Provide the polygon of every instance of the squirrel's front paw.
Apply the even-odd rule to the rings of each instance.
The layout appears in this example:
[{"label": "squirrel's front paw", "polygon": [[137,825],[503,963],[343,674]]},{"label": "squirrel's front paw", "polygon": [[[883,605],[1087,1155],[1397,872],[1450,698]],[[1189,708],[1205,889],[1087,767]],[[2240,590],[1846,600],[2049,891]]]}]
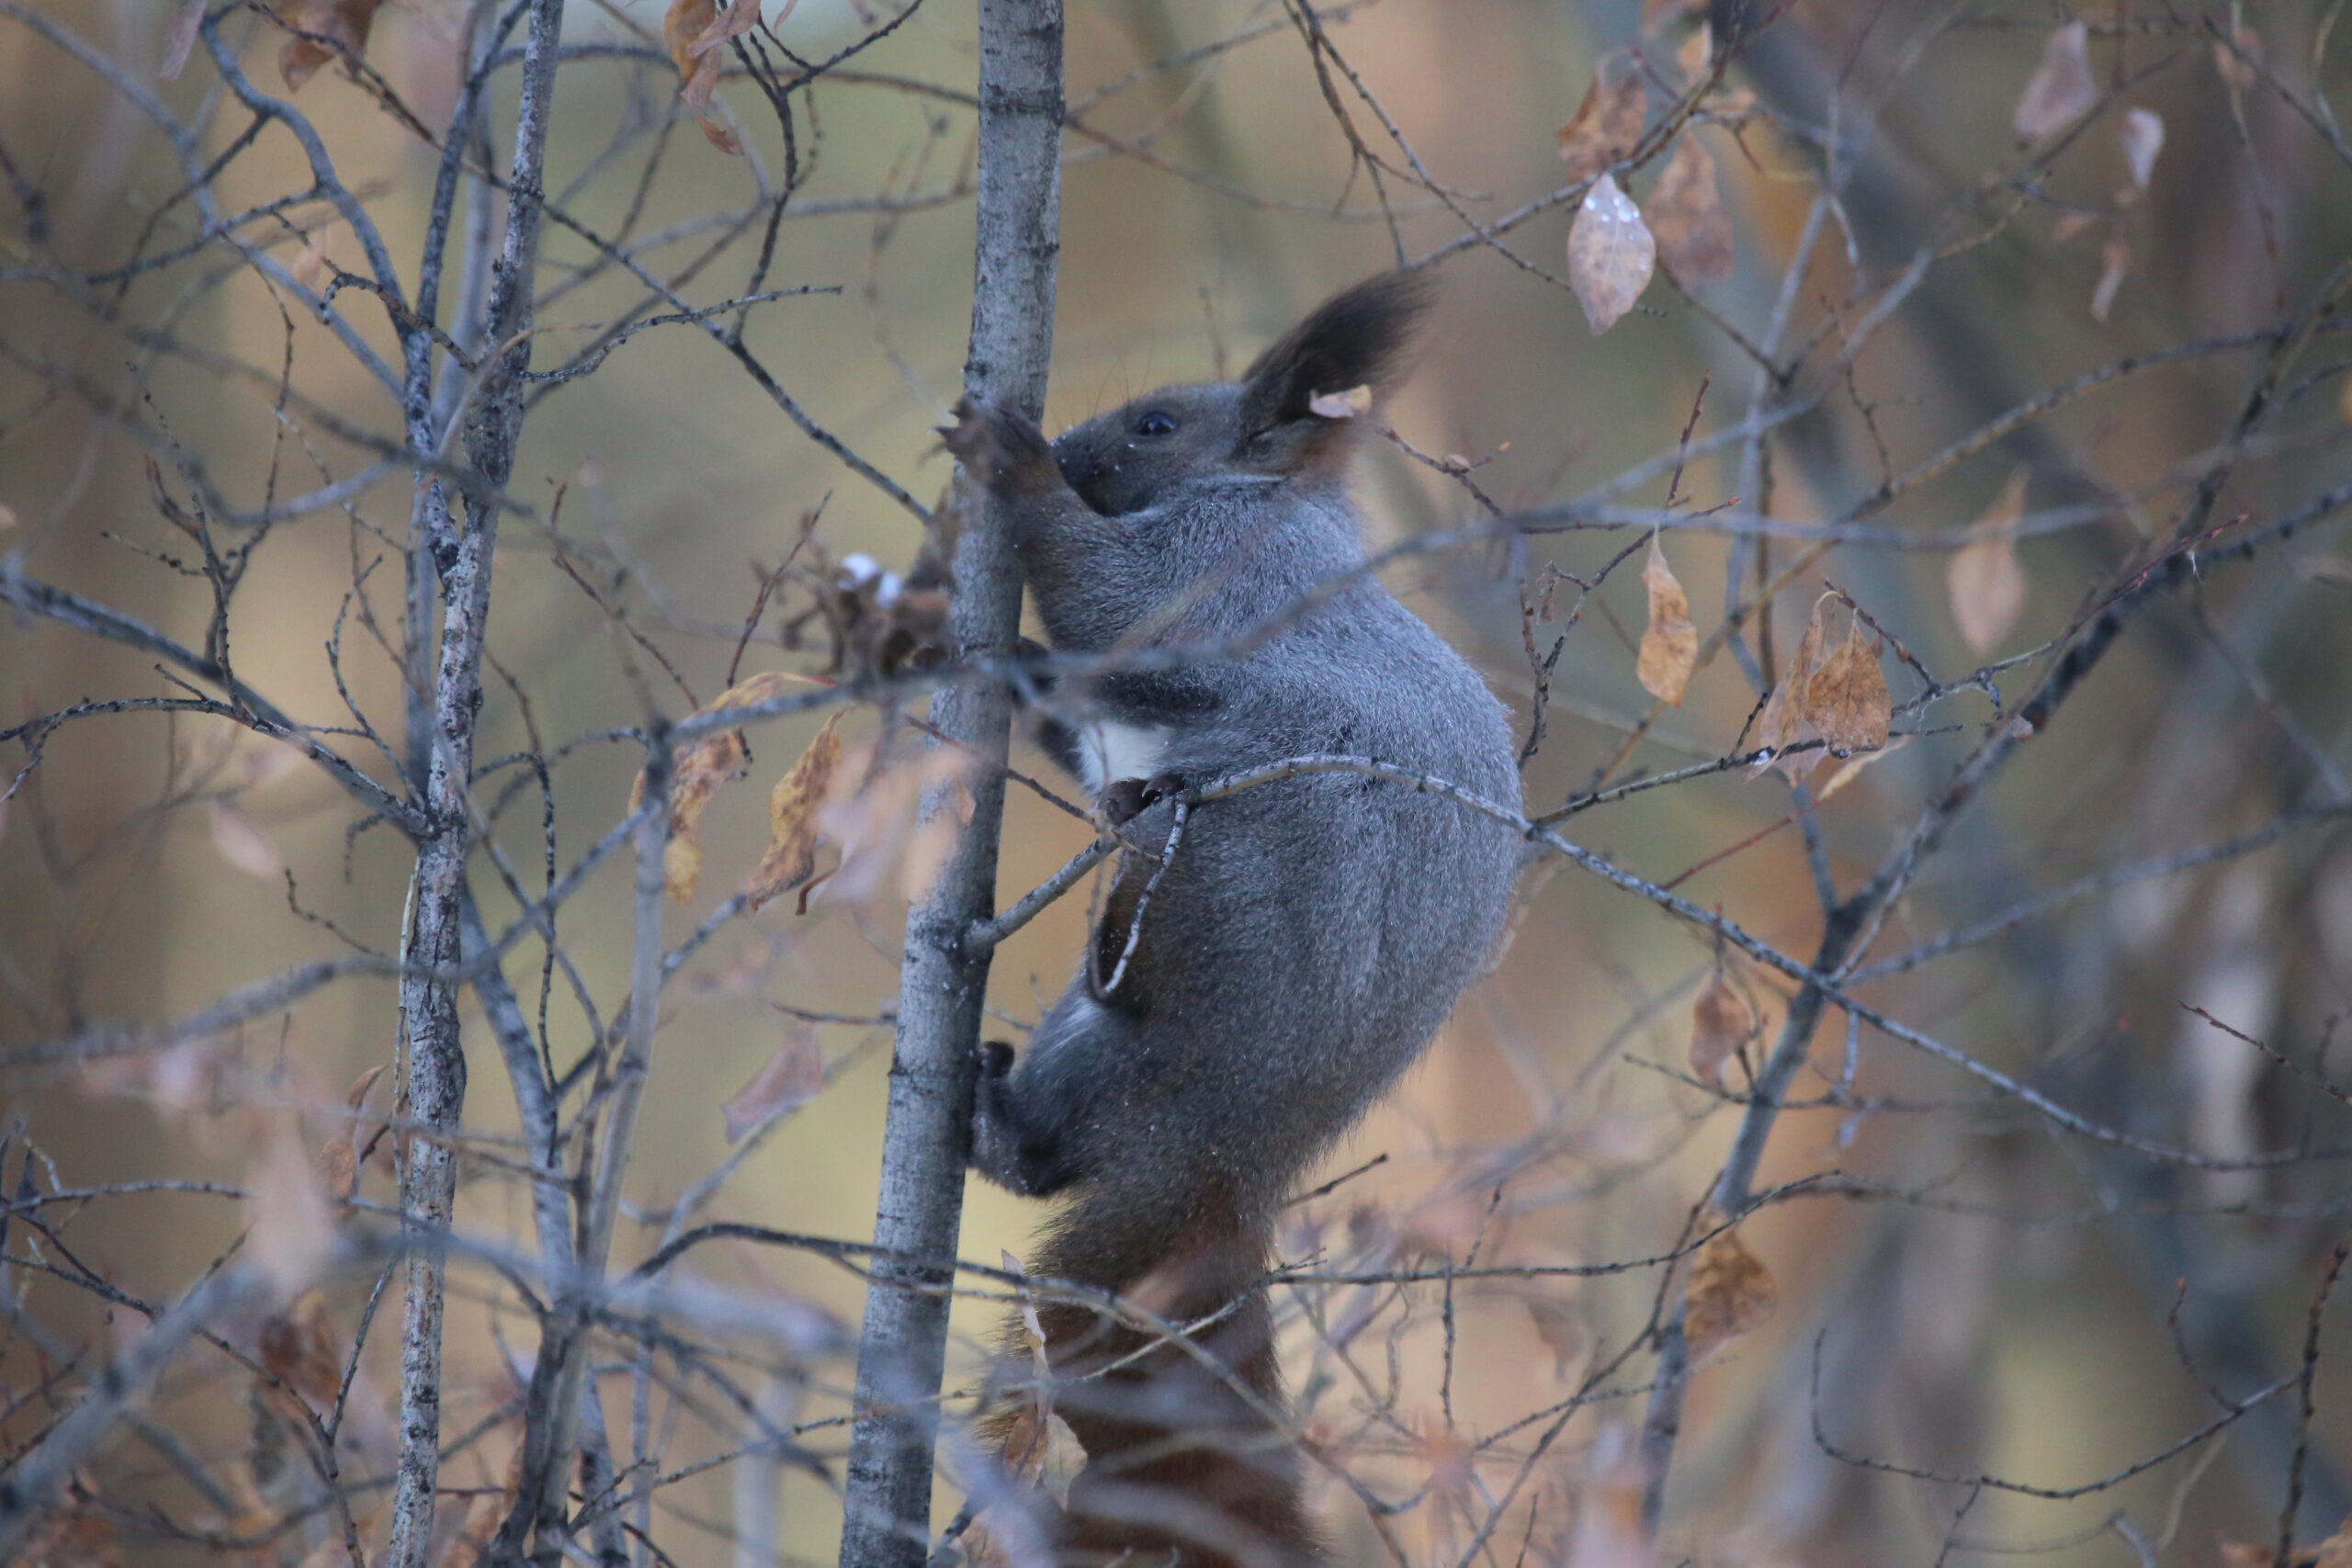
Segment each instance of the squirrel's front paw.
[{"label": "squirrel's front paw", "polygon": [[971,471],[995,490],[1019,490],[1047,482],[1057,474],[1049,444],[1037,426],[1019,412],[965,397],[956,405],[956,424],[938,429],[948,450]]},{"label": "squirrel's front paw", "polygon": [[980,1077],[984,1079],[1001,1079],[1012,1070],[1015,1058],[1013,1047],[1007,1042],[1001,1040],[982,1042],[978,1048]]}]

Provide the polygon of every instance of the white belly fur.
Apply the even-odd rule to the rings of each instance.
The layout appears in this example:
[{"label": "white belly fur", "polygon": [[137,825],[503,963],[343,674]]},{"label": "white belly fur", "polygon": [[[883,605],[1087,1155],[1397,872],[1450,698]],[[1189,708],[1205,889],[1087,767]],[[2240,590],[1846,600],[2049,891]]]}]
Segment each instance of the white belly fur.
[{"label": "white belly fur", "polygon": [[1082,731],[1080,760],[1086,775],[1084,782],[1091,793],[1099,797],[1111,784],[1125,779],[1149,780],[1159,772],[1159,761],[1170,737],[1165,727],[1127,725],[1105,720],[1089,724]]}]

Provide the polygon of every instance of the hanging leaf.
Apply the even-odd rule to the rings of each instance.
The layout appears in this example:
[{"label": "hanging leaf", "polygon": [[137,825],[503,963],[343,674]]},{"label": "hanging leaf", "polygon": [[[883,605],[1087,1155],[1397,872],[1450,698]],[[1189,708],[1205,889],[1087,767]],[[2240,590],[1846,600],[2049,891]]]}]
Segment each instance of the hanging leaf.
[{"label": "hanging leaf", "polygon": [[1595,336],[1604,333],[1629,310],[1651,279],[1657,246],[1637,209],[1611,177],[1603,174],[1589,189],[1572,225],[1566,245],[1567,276]]},{"label": "hanging leaf", "polygon": [[1891,699],[1873,639],[1866,637],[1858,618],[1850,623],[1845,640],[1818,669],[1812,683],[1808,721],[1821,734],[1832,757],[1881,750],[1886,746],[1891,726]]},{"label": "hanging leaf", "polygon": [[295,33],[312,36],[289,38],[281,49],[278,62],[281,76],[289,91],[299,91],[322,66],[346,55],[356,59],[364,53],[378,0],[278,0],[277,14]]},{"label": "hanging leaf", "polygon": [[842,714],[838,710],[831,716],[789,772],[775,784],[770,796],[771,838],[765,855],[744,889],[752,908],[757,909],[783,892],[800,886],[813,874],[819,836],[818,813],[829,795],[842,750],[837,732]]},{"label": "hanging leaf", "polygon": [[1619,51],[1603,57],[1578,108],[1558,133],[1558,147],[1570,184],[1590,179],[1629,157],[1640,137],[1646,101],[1645,89],[1639,65],[1629,51]]},{"label": "hanging leaf", "polygon": [[1645,214],[1658,254],[1676,280],[1688,288],[1728,279],[1735,266],[1732,222],[1722,207],[1716,168],[1710,155],[1695,137],[1686,131],[1650,196]]},{"label": "hanging leaf", "polygon": [[[731,39],[749,32],[759,20],[759,0],[729,0],[722,8],[718,0],[672,0],[663,20],[664,43],[682,79],[681,101],[696,115],[698,125],[714,147],[731,155],[741,155],[741,143],[734,131],[717,118],[712,109],[713,97],[729,51],[726,47]],[[775,20],[780,23],[797,0],[789,0]]]},{"label": "hanging leaf", "polygon": [[1963,641],[1980,658],[1999,644],[2014,626],[2026,603],[2028,581],[2018,558],[2013,528],[2022,514],[2027,481],[2027,471],[2021,468],[2012,474],[2000,495],[1970,530],[1974,536],[1951,557],[1947,572],[1948,593]]},{"label": "hanging leaf", "polygon": [[1694,1076],[1713,1087],[1722,1088],[1724,1066],[1757,1033],[1758,1021],[1746,1000],[1729,982],[1722,957],[1719,953],[1693,1005],[1692,1033],[1687,1060]]},{"label": "hanging leaf", "polygon": [[1653,531],[1642,579],[1647,592],[1647,623],[1637,654],[1637,676],[1643,687],[1661,701],[1679,707],[1697,660],[1699,639],[1684,590],[1670,570],[1659,541],[1659,533]]},{"label": "hanging leaf", "polygon": [[1779,771],[1793,784],[1804,782],[1826,757],[1883,749],[1891,723],[1891,701],[1875,649],[1864,637],[1858,618],[1849,624],[1844,641],[1829,649],[1826,615],[1831,594],[1817,599],[1804,635],[1758,720],[1758,742],[1770,753],[1755,772]]},{"label": "hanging leaf", "polygon": [[2138,191],[2144,192],[2149,188],[2155,161],[2164,144],[2165,132],[2164,121],[2159,115],[2148,109],[2136,107],[2126,112],[2119,138],[2133,186]]},{"label": "hanging leaf", "polygon": [[1752,1331],[1770,1318],[1777,1306],[1775,1285],[1768,1269],[1742,1243],[1736,1230],[1725,1230],[1702,1245],[1693,1261],[1686,1296],[1684,1329],[1690,1360],[1694,1366],[1732,1339]]},{"label": "hanging leaf", "polygon": [[2087,26],[2078,19],[2057,28],[2045,41],[2041,61],[2018,99],[2013,117],[2013,128],[2020,141],[2037,142],[2064,129],[2087,113],[2097,103],[2098,91],[2087,57]]},{"label": "hanging leaf", "polygon": [[813,1100],[824,1086],[824,1060],[813,1029],[800,1023],[793,1027],[776,1051],[744,1087],[724,1103],[722,1112],[726,1139],[731,1145]]}]

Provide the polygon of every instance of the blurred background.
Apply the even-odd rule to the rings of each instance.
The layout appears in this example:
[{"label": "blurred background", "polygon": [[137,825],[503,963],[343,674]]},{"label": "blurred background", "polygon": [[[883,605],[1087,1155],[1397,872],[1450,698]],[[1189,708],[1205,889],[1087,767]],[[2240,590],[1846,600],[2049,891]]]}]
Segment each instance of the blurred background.
[{"label": "blurred background", "polygon": [[[1849,893],[1900,842],[2073,634],[2153,564],[2209,479],[2211,560],[2130,623],[1876,921],[1857,996],[2101,1126],[2222,1169],[2083,1135],[1833,1008],[1755,1178],[1758,1321],[1700,1358],[1687,1387],[1658,1560],[1826,1565],[2271,1562],[2291,1489],[2307,1552],[2352,1509],[2346,1331],[2321,1300],[2346,1229],[2352,859],[2352,340],[2312,310],[2352,250],[2351,47],[2324,0],[1812,0],[1772,9],[1528,0],[1075,0],[1049,429],[1163,382],[1229,374],[1319,297],[1397,264],[1429,262],[1443,288],[1417,371],[1361,479],[1385,579],[1487,673],[1521,734],[1545,716],[1524,775],[1527,810],[1755,748],[1757,708],[1833,580],[1883,633],[1897,736],[1912,735],[1804,801],[1743,766],[1592,806],[1560,829],[1808,963],[1823,880]],[[301,149],[279,127],[235,147],[246,118],[205,49],[160,80],[172,8],[109,0],[0,0],[0,547],[13,568],[204,647],[214,595],[160,504],[203,502],[223,548],[247,547],[226,645],[240,677],[309,724],[399,730],[401,550],[409,526],[398,406],[350,346],[392,358],[382,309],[349,287],[330,307],[348,343],[254,256],[313,289],[366,269],[350,227],[308,193]],[[93,714],[0,751],[0,1174],[48,1231],[1,1228],[0,1452],[34,1441],[138,1317],[70,1273],[175,1299],[254,1218],[271,1160],[311,1146],[400,1033],[392,982],[355,976],[279,1014],[85,1060],[48,1049],[107,1022],[184,1019],[223,992],[353,949],[397,952],[412,859],[288,750],[198,714]],[[827,288],[748,314],[744,341],[808,417],[928,506],[959,383],[972,274],[974,18],[967,4],[800,0],[778,46],[817,60],[887,32],[775,115],[739,72],[716,104],[734,157],[697,131],[652,2],[574,3],[548,160],[550,199],[698,306],[748,288],[788,161],[766,288]],[[920,525],[792,424],[726,349],[691,322],[650,327],[533,398],[501,534],[481,756],[551,760],[484,779],[478,795],[518,876],[568,864],[627,812],[639,755],[606,733],[710,703],[729,683],[765,572],[859,554],[903,570]],[[1331,1156],[1329,1176],[1377,1165],[1297,1209],[1284,1256],[1323,1270],[1653,1260],[1691,1234],[1794,987],[1653,904],[1564,866],[1531,874],[1514,942],[1393,1101]],[[1278,1291],[1302,1417],[1396,1509],[1318,1479],[1340,1561],[1647,1560],[1611,1523],[1650,1401],[1666,1269]],[[666,993],[616,1263],[694,1218],[870,1235],[901,919],[899,879],[821,885],[727,921]],[[122,1561],[340,1561],[230,1359],[193,1351],[82,1476],[83,1546]],[[834,1486],[802,1467],[700,1461],[742,1442],[738,1413],[683,1368],[637,1382],[616,1340],[598,1365],[607,1427],[663,1483],[633,1518],[678,1563],[831,1560]],[[1563,130],[1597,81],[1705,149],[1732,264],[1664,276],[1597,335],[1571,285]],[[386,0],[365,60],[379,81],[318,70],[292,101],[404,270],[413,266],[470,9],[461,0]],[[452,1288],[443,1475],[495,1504],[534,1319],[496,1270],[460,1267]],[[628,867],[606,863],[562,906],[556,970],[526,942],[506,965],[560,1071],[628,984]],[[152,654],[22,613],[0,618],[1,721],[175,693]],[[815,716],[763,726],[702,824],[705,873],[681,941],[748,875]],[[510,1094],[472,998],[460,1229],[528,1247]],[[561,227],[542,252],[535,365],[546,369],[644,310],[645,287]],[[843,1348],[820,1325],[795,1343],[715,1335],[838,1478]],[[1655,716],[1637,665],[1644,517],[1680,519],[1664,539],[1700,637],[1739,630]],[[856,1324],[861,1281],[803,1253],[713,1245],[693,1258],[727,1298]],[[1068,897],[1001,950],[991,1006],[1009,1032],[1059,990],[1080,949],[1086,899]],[[1087,843],[1087,826],[1020,787],[1002,853],[1009,902]],[[379,1323],[350,1394],[346,1473],[388,1464],[397,1343]],[[731,1143],[723,1107],[784,1053],[822,1052],[822,1092]],[[823,671],[822,639],[783,647],[811,582],[789,579],[757,617],[742,670]],[[1756,1033],[1716,1086],[1692,1063],[1693,1006],[1712,975]],[[991,1264],[1030,1236],[1036,1205],[970,1190],[963,1255]],[[257,88],[283,95],[284,32],[257,11],[218,35]],[[964,1303],[950,1387],[969,1393],[1001,1306]],[[141,96],[187,129],[225,236],[184,195],[183,166]],[[1665,156],[1618,175],[1663,242]],[[329,1290],[329,1343],[346,1350],[373,1275]],[[332,741],[379,780],[395,770],[365,737]],[[493,89],[492,145],[512,135],[512,73]],[[494,930],[517,904],[478,863]]]}]

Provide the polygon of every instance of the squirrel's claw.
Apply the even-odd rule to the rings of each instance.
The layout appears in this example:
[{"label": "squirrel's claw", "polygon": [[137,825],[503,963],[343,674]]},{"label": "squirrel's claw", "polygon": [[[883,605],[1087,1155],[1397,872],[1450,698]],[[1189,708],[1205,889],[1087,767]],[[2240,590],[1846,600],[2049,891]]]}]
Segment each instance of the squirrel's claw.
[{"label": "squirrel's claw", "polygon": [[937,429],[947,450],[981,479],[994,487],[1020,484],[1023,480],[1043,477],[1045,471],[1056,472],[1050,446],[1036,424],[1017,412],[966,396],[955,407],[956,424]]}]

